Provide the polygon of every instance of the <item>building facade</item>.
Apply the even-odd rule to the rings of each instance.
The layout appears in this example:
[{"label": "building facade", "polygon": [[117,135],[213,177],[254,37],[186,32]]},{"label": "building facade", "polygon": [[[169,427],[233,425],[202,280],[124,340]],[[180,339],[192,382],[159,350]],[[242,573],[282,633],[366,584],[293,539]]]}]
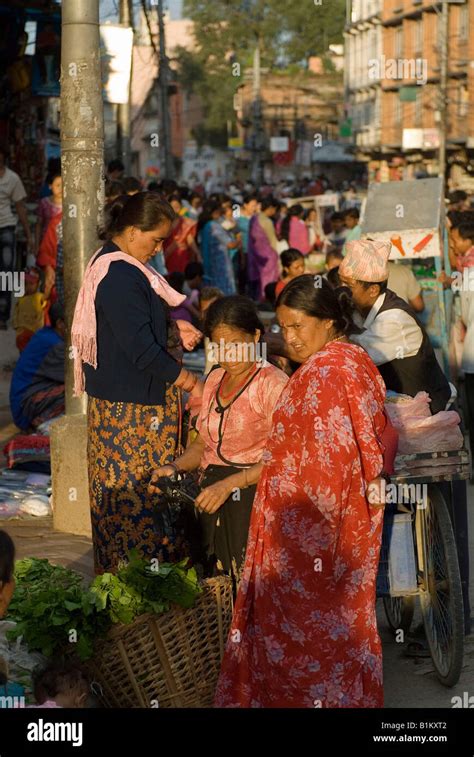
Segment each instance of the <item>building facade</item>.
[{"label": "building facade", "polygon": [[385,180],[435,174],[439,171],[438,153],[442,100],[440,81],[443,46],[447,48],[448,67],[446,132],[449,165],[467,166],[474,155],[474,0],[461,0],[449,3],[449,30],[447,39],[443,39],[441,16],[442,3],[429,0],[356,0],[348,5],[348,15],[345,35],[346,73],[346,104],[352,119],[354,141],[372,165],[371,178]]}]

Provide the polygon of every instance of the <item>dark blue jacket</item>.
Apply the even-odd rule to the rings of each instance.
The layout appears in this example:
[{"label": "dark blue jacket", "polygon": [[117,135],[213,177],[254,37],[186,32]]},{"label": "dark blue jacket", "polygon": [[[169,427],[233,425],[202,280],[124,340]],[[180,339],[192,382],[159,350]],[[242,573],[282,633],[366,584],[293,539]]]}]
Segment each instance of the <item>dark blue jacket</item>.
[{"label": "dark blue jacket", "polygon": [[[146,276],[135,266],[124,261],[116,261],[111,264],[107,274],[98,286],[96,297],[97,339],[97,370],[85,364],[86,391],[89,396],[114,402],[128,402],[146,405],[164,404],[166,390],[178,377],[182,366],[166,351],[167,340],[168,306],[153,290]],[[112,243],[106,243],[100,254],[120,249]]]}]

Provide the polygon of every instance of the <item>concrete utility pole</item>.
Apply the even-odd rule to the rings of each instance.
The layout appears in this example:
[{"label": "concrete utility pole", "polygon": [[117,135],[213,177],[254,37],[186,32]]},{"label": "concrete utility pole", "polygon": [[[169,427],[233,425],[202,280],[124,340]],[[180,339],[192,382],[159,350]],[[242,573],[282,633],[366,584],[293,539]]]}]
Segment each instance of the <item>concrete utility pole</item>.
[{"label": "concrete utility pole", "polygon": [[89,534],[91,529],[87,473],[87,436],[85,412],[86,399],[73,397],[73,362],[70,350],[70,330],[77,296],[88,260],[99,246],[96,231],[104,198],[103,162],[104,144],[102,90],[99,47],[99,0],[62,0],[61,103],[61,151],[63,186],[63,230],[65,313],[67,327],[65,373],[66,397],[66,415],[53,424],[51,431],[51,454],[54,508],[54,527],[59,530],[79,534]]},{"label": "concrete utility pole", "polygon": [[446,177],[446,170],[448,123],[448,67],[449,45],[449,4],[448,0],[443,0],[441,14],[439,18],[440,26],[440,39],[441,43],[440,60],[440,81],[439,96],[440,100],[439,143],[439,174],[445,181]]},{"label": "concrete utility pole", "polygon": [[[130,175],[131,171],[131,146],[130,123],[130,88],[129,86],[128,99],[126,103],[120,103],[117,107],[117,135],[118,155],[121,159],[125,168],[125,175]],[[127,27],[133,27],[133,15],[132,0],[120,0],[119,15],[119,19],[120,23]]]},{"label": "concrete utility pole", "polygon": [[256,39],[256,44],[254,52],[253,65],[253,102],[252,106],[253,118],[253,152],[252,181],[259,188],[263,183],[263,167],[262,152],[264,145],[264,137],[262,123],[261,77],[260,37],[257,32]]},{"label": "concrete utility pole", "polygon": [[[61,98],[61,158],[63,182],[63,234],[65,302],[66,320],[69,334],[78,292],[81,284],[84,270],[91,255],[98,247],[97,232],[100,211],[103,205],[103,166],[104,144],[103,107],[99,49],[99,0],[63,0],[62,7]],[[73,360],[66,359],[66,411],[69,415],[85,412],[85,401],[72,397],[73,377]]]},{"label": "concrete utility pole", "polygon": [[166,53],[166,46],[164,20],[164,13],[163,0],[158,0],[157,6],[158,16],[159,38],[159,72],[158,81],[160,98],[161,120],[160,149],[160,160],[161,172],[164,170],[167,179],[175,179],[174,165],[171,146],[171,132],[168,89],[169,81],[169,62]]}]

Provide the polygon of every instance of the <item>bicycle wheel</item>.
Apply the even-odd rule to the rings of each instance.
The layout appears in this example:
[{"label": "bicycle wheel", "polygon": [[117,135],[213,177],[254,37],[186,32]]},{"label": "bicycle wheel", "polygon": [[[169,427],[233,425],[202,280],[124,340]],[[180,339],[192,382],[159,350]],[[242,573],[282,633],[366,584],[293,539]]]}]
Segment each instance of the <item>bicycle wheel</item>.
[{"label": "bicycle wheel", "polygon": [[391,630],[395,635],[400,629],[407,633],[410,629],[414,615],[415,603],[415,596],[398,597],[384,596],[383,601],[385,614]]},{"label": "bicycle wheel", "polygon": [[425,631],[432,659],[438,679],[444,686],[452,687],[458,682],[462,668],[464,645],[464,614],[462,592],[457,552],[451,520],[444,497],[436,486],[429,485],[426,500],[426,507],[417,509],[417,528],[418,564],[420,572],[420,602]]}]

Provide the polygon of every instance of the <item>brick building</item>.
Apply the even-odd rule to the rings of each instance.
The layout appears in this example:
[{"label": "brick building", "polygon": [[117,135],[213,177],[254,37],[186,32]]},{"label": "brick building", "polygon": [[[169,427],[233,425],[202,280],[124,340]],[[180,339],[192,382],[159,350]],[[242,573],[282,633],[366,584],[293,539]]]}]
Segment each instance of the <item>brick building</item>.
[{"label": "brick building", "polygon": [[[354,0],[349,2],[346,30],[346,103],[353,122],[354,140],[371,164],[371,178],[391,179],[398,178],[412,178],[422,171],[432,175],[438,172],[437,152],[440,122],[440,66],[442,46],[441,3],[423,0]],[[474,154],[474,0],[449,3],[448,66],[447,100],[448,104],[448,159],[450,164],[457,160],[467,162]]]}]

